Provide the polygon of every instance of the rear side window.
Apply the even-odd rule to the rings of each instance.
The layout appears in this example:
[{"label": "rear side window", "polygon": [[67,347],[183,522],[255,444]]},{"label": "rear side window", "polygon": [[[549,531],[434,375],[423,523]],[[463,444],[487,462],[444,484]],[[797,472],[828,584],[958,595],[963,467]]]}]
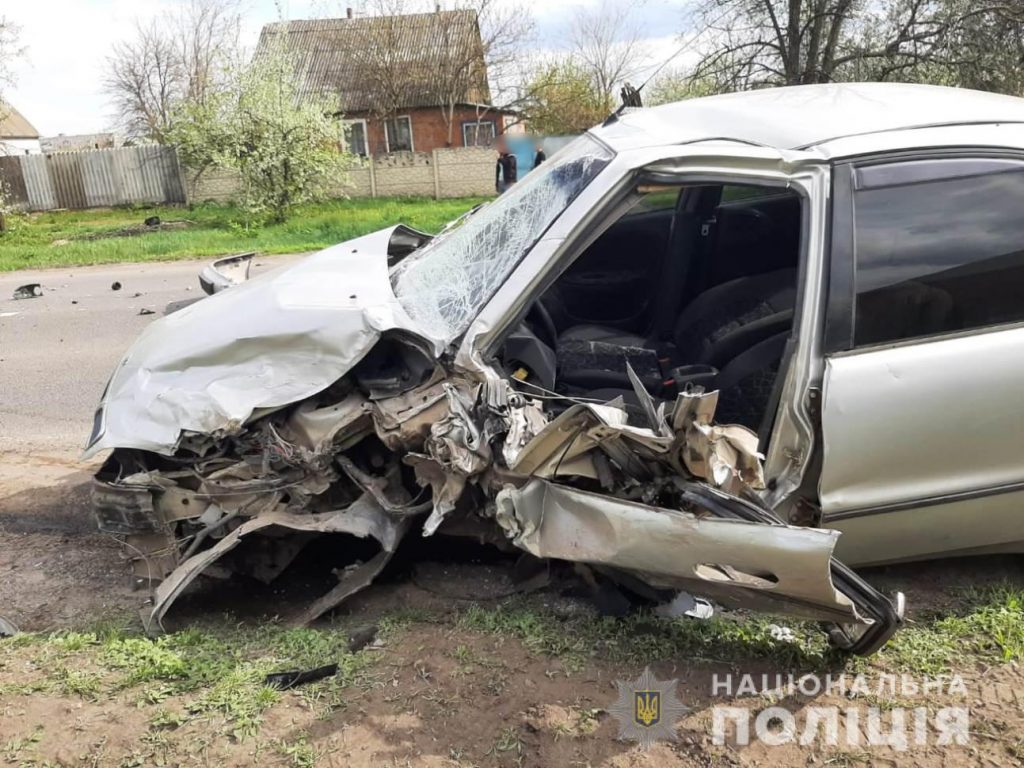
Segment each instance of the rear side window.
[{"label": "rear side window", "polygon": [[[855,312],[854,346],[861,346],[974,329],[1024,320],[1024,165],[1003,163],[1001,171],[953,178],[930,179],[912,169],[914,162],[889,167],[911,169],[901,177],[913,183],[873,186],[862,184],[854,193]],[[882,182],[898,180],[902,174],[876,175]]]}]

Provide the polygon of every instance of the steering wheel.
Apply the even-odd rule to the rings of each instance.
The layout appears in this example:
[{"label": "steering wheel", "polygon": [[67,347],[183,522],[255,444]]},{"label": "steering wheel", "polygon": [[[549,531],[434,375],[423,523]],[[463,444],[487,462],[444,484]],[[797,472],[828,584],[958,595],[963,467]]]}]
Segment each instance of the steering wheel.
[{"label": "steering wheel", "polygon": [[540,340],[546,344],[554,351],[557,347],[557,332],[556,327],[548,311],[541,301],[537,299],[531,305],[526,315],[525,320]]}]

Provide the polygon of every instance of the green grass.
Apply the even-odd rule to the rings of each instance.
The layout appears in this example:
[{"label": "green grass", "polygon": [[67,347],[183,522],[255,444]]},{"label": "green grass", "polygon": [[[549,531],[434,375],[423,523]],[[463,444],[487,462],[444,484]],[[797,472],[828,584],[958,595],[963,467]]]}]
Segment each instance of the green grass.
[{"label": "green grass", "polygon": [[[396,659],[386,651],[347,651],[347,633],[339,628],[289,628],[274,624],[239,624],[228,617],[153,640],[123,627],[108,625],[88,630],[24,634],[0,641],[0,681],[0,698],[7,695],[62,695],[94,702],[119,701],[145,710],[153,749],[169,735],[193,723],[240,741],[257,737],[266,711],[288,696],[300,696],[304,707],[321,719],[352,705],[353,692],[384,684]],[[887,672],[931,676],[1024,659],[1024,588],[1007,584],[959,594],[960,611],[910,621],[881,653],[868,659],[849,659],[828,648],[823,635],[813,623],[785,622],[793,631],[793,640],[780,639],[772,629],[773,620],[758,616],[721,615],[707,621],[662,618],[643,613],[625,618],[602,618],[587,610],[555,611],[548,596],[538,595],[461,608],[454,612],[396,611],[379,622],[385,650],[407,630],[427,626],[431,637],[453,639],[447,655],[458,663],[456,676],[476,672],[490,678],[496,696],[507,686],[522,684],[501,660],[473,650],[462,638],[482,633],[519,641],[528,652],[553,662],[546,674],[592,674],[594,663],[626,664],[634,668],[659,662],[714,662],[794,672],[837,670],[859,674]],[[285,694],[262,684],[268,672],[308,668],[337,661],[339,674]],[[318,750],[301,732],[266,745],[293,766],[315,764]],[[23,760],[34,749],[38,734],[0,744],[0,758]],[[501,733],[493,747],[493,756],[515,757],[521,747],[514,730]],[[580,722],[581,733],[594,725]]]},{"label": "green grass", "polygon": [[[47,691],[96,701],[125,694],[140,707],[155,706],[150,721],[151,728],[174,729],[196,718],[219,718],[228,733],[239,739],[256,732],[264,711],[280,700],[282,693],[263,684],[267,673],[291,669],[306,669],[334,662],[340,666],[336,676],[303,687],[299,693],[313,705],[329,710],[341,705],[344,688],[364,681],[374,658],[372,653],[349,653],[345,631],[288,627],[270,624],[248,626],[229,623],[208,628],[194,628],[152,639],[126,629],[112,629],[44,634],[27,633],[0,642],[0,668],[19,651],[29,650],[32,679],[13,686],[0,686],[0,695]],[[395,630],[384,623],[380,629],[384,637]],[[175,708],[165,706],[173,700]]]},{"label": "green grass", "polygon": [[956,614],[938,615],[907,624],[880,653],[877,658],[881,663],[925,674],[941,674],[965,663],[981,662],[992,663],[1024,660],[1024,592],[1019,585],[1003,584],[983,589],[966,591],[963,595],[964,610]]},{"label": "green grass", "polygon": [[[738,621],[735,616],[717,616],[707,621],[669,619],[640,614],[621,619],[596,617],[587,613],[564,619],[528,599],[514,599],[498,606],[472,606],[458,620],[464,628],[518,638],[530,651],[559,658],[570,673],[584,668],[589,659],[597,658],[637,665],[675,659],[733,663],[767,661],[781,669],[823,670],[845,665],[855,672],[872,667],[886,671],[936,675],[977,663],[1015,662],[1024,659],[1024,590],[1018,585],[1005,584],[962,593],[961,613],[931,616],[907,623],[879,653],[868,659],[850,659],[829,648],[824,636],[814,623],[772,618],[751,614]],[[784,624],[794,631],[793,641],[775,638],[772,624]]]},{"label": "green grass", "polygon": [[566,671],[571,674],[581,671],[591,658],[626,663],[634,666],[675,659],[696,661],[738,663],[755,660],[769,660],[784,668],[823,669],[835,663],[839,658],[827,645],[824,636],[813,624],[804,622],[785,623],[794,630],[794,641],[776,639],[771,632],[772,625],[781,621],[753,614],[740,620],[735,617],[717,617],[704,621],[685,618],[670,619],[642,613],[623,618],[603,617],[583,612],[569,617],[558,616],[530,598],[518,598],[496,606],[472,606],[460,615],[459,625],[467,629],[515,637],[530,651],[560,659]]},{"label": "green grass", "polygon": [[[57,212],[8,216],[8,231],[0,235],[0,271],[78,265],[201,258],[247,251],[274,254],[317,250],[400,222],[431,233],[482,200],[476,198],[443,200],[416,198],[359,198],[299,206],[286,223],[247,226],[244,214],[235,207],[209,204],[184,207],[123,208]],[[85,239],[141,224],[147,217],[156,215],[166,222],[185,219],[192,223],[185,229],[152,231],[138,236]]]}]

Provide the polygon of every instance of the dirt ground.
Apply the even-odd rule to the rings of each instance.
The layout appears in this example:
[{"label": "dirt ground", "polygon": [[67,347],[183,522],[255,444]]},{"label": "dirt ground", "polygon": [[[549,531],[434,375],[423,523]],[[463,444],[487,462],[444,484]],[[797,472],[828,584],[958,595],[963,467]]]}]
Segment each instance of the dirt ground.
[{"label": "dirt ground", "polygon": [[[240,736],[219,716],[177,717],[190,709],[187,695],[162,695],[158,707],[145,700],[148,690],[125,686],[102,696],[31,687],[41,658],[31,645],[9,647],[0,658],[0,765],[129,766],[139,765],[523,766],[894,765],[978,766],[1021,764],[1024,754],[1024,675],[1017,663],[982,660],[966,652],[947,673],[961,676],[962,688],[916,696],[855,692],[787,696],[725,695],[713,688],[715,677],[807,672],[801,661],[781,669],[776,659],[736,656],[731,652],[654,659],[650,666],[657,680],[678,679],[677,696],[690,709],[678,724],[676,743],[657,743],[648,751],[618,739],[617,721],[607,712],[617,697],[616,681],[635,680],[645,667],[614,653],[594,653],[575,664],[530,642],[530,625],[497,632],[459,619],[471,598],[493,608],[504,592],[510,566],[499,562],[432,563],[392,574],[347,606],[346,620],[375,621],[392,614],[425,617],[408,619],[359,654],[368,658],[358,683],[337,689],[328,706],[325,690],[286,692],[263,712],[257,732]],[[66,456],[0,454],[0,614],[26,630],[43,632],[92,626],[100,619],[131,622],[145,595],[133,590],[115,542],[95,534],[88,508],[88,470]],[[738,744],[733,732],[723,745],[712,743],[714,707],[738,707],[757,713],[772,705],[783,706],[800,720],[813,707],[897,709],[959,707],[969,710],[967,744],[939,746],[931,728],[924,744],[900,748],[818,740],[806,745]],[[911,624],[963,609],[963,587],[1000,583],[1024,584],[1024,572],[1016,558],[989,558],[875,570],[867,575],[876,585],[907,592]],[[225,591],[187,601],[176,618],[179,628],[197,622],[257,622],[272,607],[264,595],[250,601]],[[864,675],[873,690],[881,675],[919,671],[861,663],[831,669],[832,674]],[[572,600],[541,594],[537,599],[568,615],[577,608]],[[92,669],[76,667],[64,675],[88,675]],[[71,669],[78,655],[58,657]],[[625,640],[641,646],[649,639],[639,636]]]}]

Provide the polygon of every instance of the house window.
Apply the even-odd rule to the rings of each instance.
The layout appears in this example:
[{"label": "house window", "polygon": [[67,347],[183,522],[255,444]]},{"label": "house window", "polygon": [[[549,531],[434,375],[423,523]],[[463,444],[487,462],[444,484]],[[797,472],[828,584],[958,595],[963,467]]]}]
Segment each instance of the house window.
[{"label": "house window", "polygon": [[368,156],[366,120],[353,120],[345,122],[345,128],[348,151],[352,154],[362,156]]},{"label": "house window", "polygon": [[398,116],[385,122],[385,128],[387,152],[408,151],[413,151],[413,144],[411,124],[411,119],[407,116]]},{"label": "house window", "polygon": [[479,122],[474,120],[462,123],[463,145],[467,147],[487,147],[492,145],[496,135],[496,127],[494,122],[489,120]]}]

